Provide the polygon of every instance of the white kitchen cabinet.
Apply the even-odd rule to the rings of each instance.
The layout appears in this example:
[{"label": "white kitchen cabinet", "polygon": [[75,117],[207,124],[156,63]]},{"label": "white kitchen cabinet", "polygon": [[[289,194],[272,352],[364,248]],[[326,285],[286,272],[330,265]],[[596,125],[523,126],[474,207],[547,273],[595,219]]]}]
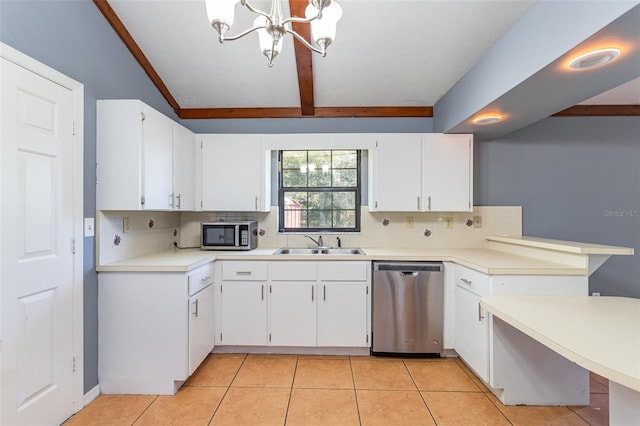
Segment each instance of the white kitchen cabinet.
[{"label": "white kitchen cabinet", "polygon": [[189,376],[193,373],[211,351],[214,345],[215,338],[214,319],[214,293],[215,289],[213,285],[210,285],[189,297]]},{"label": "white kitchen cabinet", "polygon": [[238,281],[231,283],[222,283],[220,287],[220,328],[219,343],[223,345],[236,345],[259,346],[267,344],[267,319],[266,282],[250,282]]},{"label": "white kitchen cabinet", "polygon": [[316,283],[308,281],[304,282],[280,282],[272,281],[269,285],[269,344],[273,346],[316,346]]},{"label": "white kitchen cabinet", "polygon": [[316,346],[316,316],[317,294],[316,288],[317,272],[317,263],[304,261],[281,261],[270,263],[269,302],[269,330],[268,341],[271,346]]},{"label": "white kitchen cabinet", "polygon": [[370,279],[370,261],[218,261],[216,269],[222,287],[217,306],[219,312],[217,344],[222,345],[297,347],[368,347],[370,339],[370,297],[369,293]]},{"label": "white kitchen cabinet", "polygon": [[472,154],[473,147],[472,142],[472,135],[466,134],[435,134],[424,134],[422,142],[422,182],[421,211],[451,212],[456,211],[472,211],[473,202],[472,177],[473,173]]},{"label": "white kitchen cabinet", "polygon": [[[107,394],[174,394],[214,346],[213,297],[213,265],[209,263],[189,272],[101,272],[98,276],[99,293],[98,306],[98,339],[99,361],[98,370],[101,392]],[[193,312],[197,302],[197,317]]]},{"label": "white kitchen cabinet", "polygon": [[173,186],[172,191],[173,197],[172,201],[174,210],[192,211],[195,210],[195,184],[196,174],[195,170],[196,158],[196,137],[194,133],[178,124],[173,124]]},{"label": "white kitchen cabinet", "polygon": [[[481,296],[491,295],[588,295],[588,277],[584,275],[487,275],[461,265],[454,265],[454,267],[445,269],[447,275],[454,273],[455,286],[454,309],[454,349],[470,368],[483,380],[494,388],[505,388],[505,384],[510,384],[515,380],[512,373],[505,366],[504,359],[510,357],[494,338],[493,327],[493,319],[479,304]],[[530,357],[542,356],[531,352]]]},{"label": "white kitchen cabinet", "polygon": [[371,262],[355,261],[338,261],[336,262],[318,262],[317,344],[318,346],[333,347],[347,346],[352,347],[368,347],[370,343],[369,332],[369,309],[370,299],[369,295]]},{"label": "white kitchen cabinet", "polygon": [[267,322],[268,262],[256,261],[218,261],[216,265],[216,282],[218,286],[219,298],[215,308],[218,314],[216,342],[221,345],[262,346],[267,344]]},{"label": "white kitchen cabinet", "polygon": [[318,287],[317,326],[317,346],[336,347],[346,346],[353,347],[364,347],[369,346],[369,334],[367,328],[367,314],[368,284],[364,282],[321,282]]},{"label": "white kitchen cabinet", "polygon": [[489,382],[489,348],[488,321],[485,314],[480,306],[480,297],[488,294],[489,288],[489,277],[459,266],[456,272],[455,305],[455,350],[476,374],[486,382]]},{"label": "white kitchen cabinet", "polygon": [[[98,210],[172,210],[176,208],[176,196],[181,194],[174,189],[174,152],[179,149],[180,157],[177,161],[179,191],[188,191],[194,187],[195,180],[193,148],[188,140],[190,131],[183,128],[161,113],[138,100],[97,100],[97,185],[96,194]],[[194,208],[180,196],[181,204],[187,207]]]},{"label": "white kitchen cabinet", "polygon": [[376,141],[372,157],[372,166],[370,170],[370,186],[372,193],[369,199],[369,211],[420,211],[421,185],[421,155],[422,149],[421,134],[395,134],[393,135],[380,135]]},{"label": "white kitchen cabinet", "polygon": [[373,150],[370,173],[370,211],[403,211],[407,212],[452,211],[472,211],[472,135],[424,134],[400,134],[394,135],[386,134],[378,136]]},{"label": "white kitchen cabinet", "polygon": [[270,211],[270,156],[267,152],[262,150],[260,135],[243,134],[208,134],[199,136],[201,151],[201,209],[205,211]]}]

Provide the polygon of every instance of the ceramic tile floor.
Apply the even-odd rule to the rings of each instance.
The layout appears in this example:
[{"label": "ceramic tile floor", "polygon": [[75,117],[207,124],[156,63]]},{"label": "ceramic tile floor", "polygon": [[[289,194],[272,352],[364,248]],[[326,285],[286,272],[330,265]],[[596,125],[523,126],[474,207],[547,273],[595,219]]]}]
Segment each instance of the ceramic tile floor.
[{"label": "ceramic tile floor", "polygon": [[334,356],[211,354],[175,396],[135,395],[102,395],[66,422],[65,426],[86,425],[285,425],[331,426],[346,425],[562,425],[586,425],[599,426],[608,424],[608,380],[591,374],[591,407],[560,407],[504,406],[492,395],[458,358],[410,359]]}]

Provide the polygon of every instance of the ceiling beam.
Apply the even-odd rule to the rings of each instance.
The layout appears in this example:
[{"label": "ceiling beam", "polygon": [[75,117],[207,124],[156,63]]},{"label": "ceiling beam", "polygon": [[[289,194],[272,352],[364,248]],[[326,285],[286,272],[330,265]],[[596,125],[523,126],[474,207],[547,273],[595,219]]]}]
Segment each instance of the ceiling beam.
[{"label": "ceiling beam", "polygon": [[141,66],[162,95],[167,101],[177,115],[180,116],[180,107],[177,102],[153,67],[113,9],[110,5],[107,0],[93,0],[94,3],[112,27],[136,60]]},{"label": "ceiling beam", "polygon": [[433,117],[433,108],[429,106],[419,107],[400,107],[385,106],[381,107],[320,107],[314,108],[314,114],[310,116],[304,115],[300,108],[189,108],[180,110],[180,118],[185,119],[227,119],[250,118],[350,118],[359,117],[357,118],[393,117],[413,117],[422,118]]},{"label": "ceiling beam", "polygon": [[[312,52],[298,40],[294,36],[294,46],[297,70],[299,89],[301,110],[302,116],[314,116],[315,111],[313,69]],[[290,12],[292,17],[305,17],[305,9],[309,3],[308,0],[289,0]],[[310,24],[292,23],[292,29],[309,42],[311,40],[310,33]]]},{"label": "ceiling beam", "polygon": [[640,116],[640,105],[576,105],[552,115],[555,117],[579,117],[602,116]]}]

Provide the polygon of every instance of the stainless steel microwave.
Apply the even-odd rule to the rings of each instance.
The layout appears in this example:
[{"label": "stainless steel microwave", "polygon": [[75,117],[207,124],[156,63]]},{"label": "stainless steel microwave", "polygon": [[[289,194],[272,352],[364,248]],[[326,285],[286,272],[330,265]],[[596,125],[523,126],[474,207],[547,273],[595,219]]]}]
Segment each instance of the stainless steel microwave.
[{"label": "stainless steel microwave", "polygon": [[242,221],[228,222],[224,222],[210,222],[201,224],[201,249],[208,250],[250,250],[256,248],[258,239],[257,230],[257,221]]}]

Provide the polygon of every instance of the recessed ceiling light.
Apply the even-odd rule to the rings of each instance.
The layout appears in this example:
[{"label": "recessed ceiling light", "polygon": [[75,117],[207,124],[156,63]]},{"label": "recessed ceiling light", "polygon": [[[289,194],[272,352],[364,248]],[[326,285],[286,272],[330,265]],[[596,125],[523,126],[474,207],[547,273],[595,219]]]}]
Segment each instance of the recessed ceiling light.
[{"label": "recessed ceiling light", "polygon": [[474,118],[472,121],[474,124],[483,125],[491,124],[496,123],[502,120],[502,115],[494,113],[490,113],[492,114],[486,114],[480,115]]},{"label": "recessed ceiling light", "polygon": [[571,60],[568,65],[570,69],[577,70],[582,70],[594,68],[608,63],[616,59],[621,53],[620,49],[614,48],[607,48],[603,49],[600,49],[585,53]]}]

